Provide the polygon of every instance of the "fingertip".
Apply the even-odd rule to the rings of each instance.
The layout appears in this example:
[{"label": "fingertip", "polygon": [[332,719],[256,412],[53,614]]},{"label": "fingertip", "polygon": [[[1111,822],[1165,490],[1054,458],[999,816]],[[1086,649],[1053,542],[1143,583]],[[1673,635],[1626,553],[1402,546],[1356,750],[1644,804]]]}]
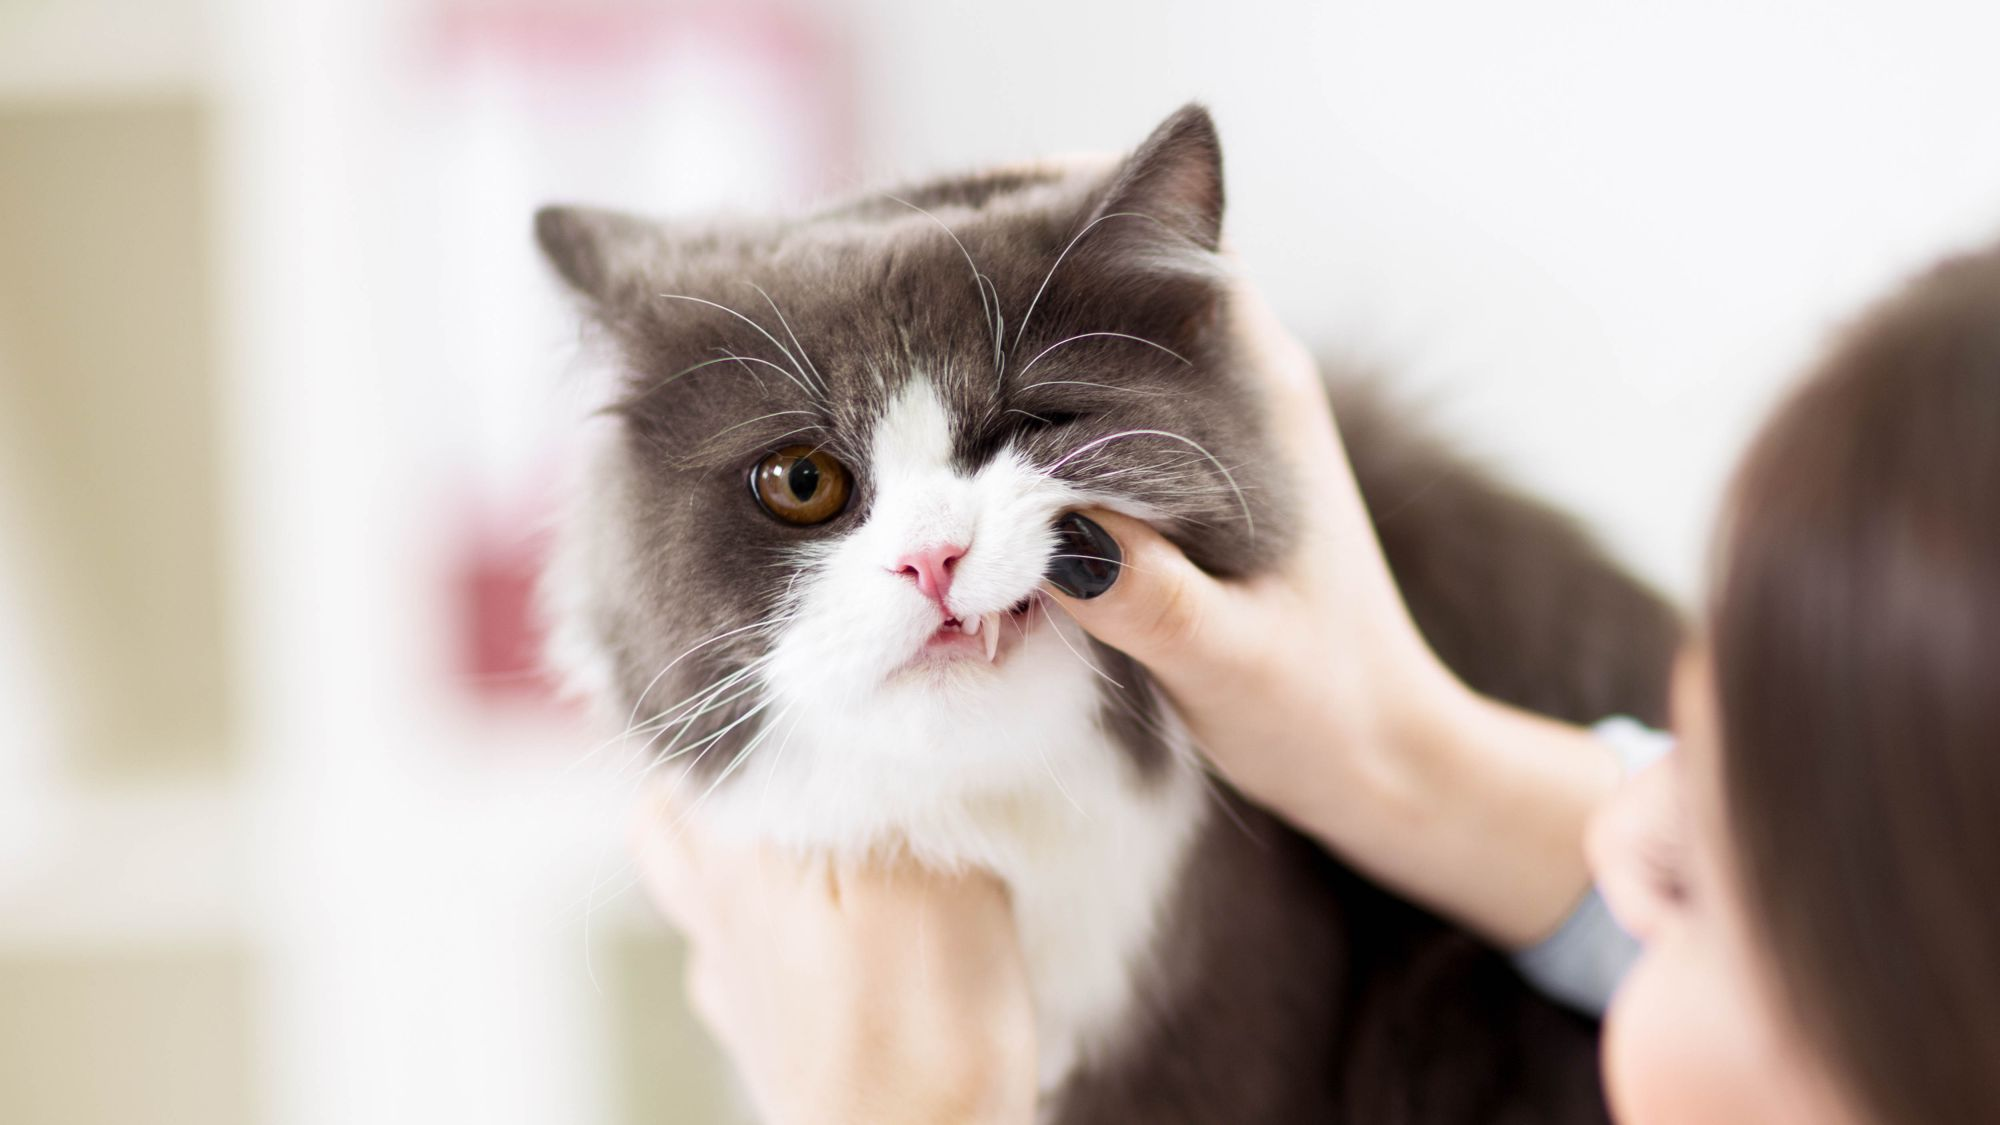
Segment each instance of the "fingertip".
[{"label": "fingertip", "polygon": [[[1056,524],[1059,540],[1056,554],[1042,585],[1062,605],[1081,616],[1093,614],[1108,602],[1115,592],[1120,596],[1139,585],[1131,576],[1146,569],[1144,560],[1155,555],[1161,547],[1178,554],[1178,550],[1147,522],[1114,511],[1094,508],[1068,513]],[[1102,561],[1101,578],[1093,589],[1078,580],[1089,575],[1063,574],[1065,562],[1075,563],[1072,555],[1090,556]]]},{"label": "fingertip", "polygon": [[1177,657],[1180,646],[1204,612],[1203,601],[1214,581],[1190,562],[1180,548],[1144,521],[1116,512],[1094,509],[1081,514],[1113,541],[1117,555],[1108,584],[1090,596],[1080,596],[1051,582],[1052,597],[1092,636],[1149,664]]},{"label": "fingertip", "polygon": [[1142,596],[1141,591],[1165,575],[1194,567],[1184,552],[1158,528],[1140,518],[1105,508],[1087,508],[1071,514],[1090,520],[1110,546],[1104,554],[1112,566],[1112,581],[1095,597],[1080,597],[1056,588],[1065,605],[1087,605],[1093,609],[1110,605],[1110,598],[1122,601]]},{"label": "fingertip", "polygon": [[1073,602],[1096,600],[1117,585],[1124,569],[1125,553],[1118,540],[1093,515],[1073,510],[1058,518],[1052,528],[1057,542],[1043,577],[1054,590]]},{"label": "fingertip", "polygon": [[681,834],[641,816],[634,834],[633,851],[637,871],[649,898],[664,917],[673,925],[684,930],[694,928],[701,897],[697,890],[701,878],[696,861],[682,845]]},{"label": "fingertip", "polygon": [[627,827],[628,842],[631,847],[642,854],[651,854],[664,845],[666,837],[673,835],[665,828],[674,821],[674,807],[669,795],[655,786],[642,793],[634,804]]}]

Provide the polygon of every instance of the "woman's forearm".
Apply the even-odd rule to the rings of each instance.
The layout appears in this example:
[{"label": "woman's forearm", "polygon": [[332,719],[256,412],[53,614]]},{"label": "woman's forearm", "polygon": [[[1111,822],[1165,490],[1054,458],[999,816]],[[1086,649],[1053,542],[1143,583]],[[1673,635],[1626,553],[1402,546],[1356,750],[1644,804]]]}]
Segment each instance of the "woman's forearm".
[{"label": "woman's forearm", "polygon": [[1509,950],[1524,948],[1551,934],[1591,886],[1582,841],[1591,814],[1617,785],[1621,773],[1617,759],[1588,731],[1478,696],[1441,670],[1382,745],[1346,757],[1348,765],[1302,796],[1301,807],[1286,811],[1306,829],[1364,873]]}]

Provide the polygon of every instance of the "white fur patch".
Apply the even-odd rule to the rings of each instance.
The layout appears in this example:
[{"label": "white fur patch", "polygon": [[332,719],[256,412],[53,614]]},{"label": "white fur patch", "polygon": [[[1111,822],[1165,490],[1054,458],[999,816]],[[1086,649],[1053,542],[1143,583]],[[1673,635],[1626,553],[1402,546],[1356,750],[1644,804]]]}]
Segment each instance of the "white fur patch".
[{"label": "white fur patch", "polygon": [[1010,885],[1035,993],[1045,1089],[1059,1085],[1078,1057],[1116,1033],[1165,902],[1207,807],[1201,781],[1177,754],[1170,775],[1142,786],[1128,755],[1100,728],[1098,683],[1081,632],[1066,618],[1037,609],[1025,636],[997,663],[909,664],[939,623],[938,610],[894,569],[897,558],[917,547],[945,541],[967,545],[951,586],[949,609],[961,617],[1005,610],[1036,589],[1053,546],[1052,520],[1080,497],[1006,450],[969,476],[951,467],[950,415],[926,381],[913,378],[877,423],[868,471],[876,494],[866,522],[844,538],[811,547],[792,591],[796,619],[780,634],[765,672],[766,727],[729,779],[705,795],[701,812],[717,830],[818,851],[849,853],[904,846],[929,864],[990,868]]}]

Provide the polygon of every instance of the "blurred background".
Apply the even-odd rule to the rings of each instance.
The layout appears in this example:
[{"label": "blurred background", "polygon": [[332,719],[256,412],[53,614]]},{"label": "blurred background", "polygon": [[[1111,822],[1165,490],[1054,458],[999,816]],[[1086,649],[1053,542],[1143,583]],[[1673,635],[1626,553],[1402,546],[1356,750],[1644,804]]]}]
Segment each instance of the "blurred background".
[{"label": "blurred background", "polygon": [[1977,4],[1230,3],[1088,0],[0,0],[0,1121],[27,1123],[731,1122],[734,1111],[718,1059],[679,1007],[677,949],[626,885],[623,777],[535,672],[528,598],[563,442],[578,416],[575,324],[531,251],[529,213],[554,198],[667,213],[794,204],[888,177],[1058,152],[1125,148],[1186,99],[1213,106],[1228,150],[1231,238],[1292,326],[1312,342],[1389,371],[1473,449],[1588,516],[1624,558],[1685,601],[1698,595],[1705,529],[1722,476],[1758,414],[1854,304],[1942,250],[2000,233],[1999,16]]}]

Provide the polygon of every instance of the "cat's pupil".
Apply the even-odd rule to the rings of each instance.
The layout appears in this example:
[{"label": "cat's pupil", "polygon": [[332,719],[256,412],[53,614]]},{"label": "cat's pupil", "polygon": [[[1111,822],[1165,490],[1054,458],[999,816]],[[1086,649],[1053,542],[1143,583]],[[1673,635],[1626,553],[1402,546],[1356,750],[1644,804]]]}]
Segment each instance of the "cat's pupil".
[{"label": "cat's pupil", "polygon": [[793,463],[786,475],[787,486],[795,498],[800,501],[808,500],[816,493],[819,483],[820,473],[816,466],[807,458],[800,458]]}]

